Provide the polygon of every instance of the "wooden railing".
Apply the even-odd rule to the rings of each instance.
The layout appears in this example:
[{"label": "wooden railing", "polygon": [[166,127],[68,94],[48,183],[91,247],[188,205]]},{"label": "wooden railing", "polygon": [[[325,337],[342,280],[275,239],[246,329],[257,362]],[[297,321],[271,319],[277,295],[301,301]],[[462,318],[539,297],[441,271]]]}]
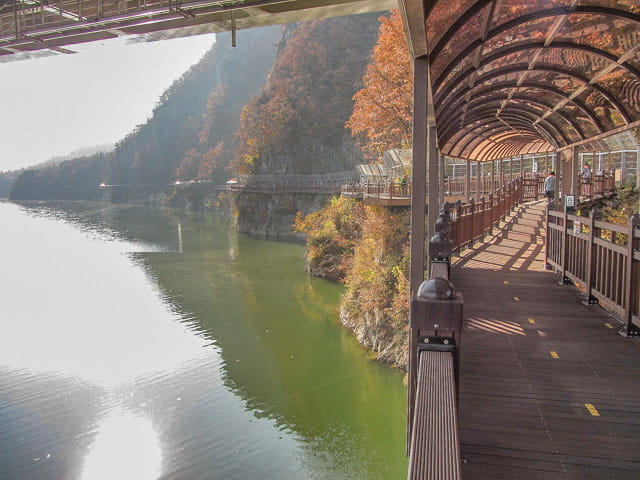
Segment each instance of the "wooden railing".
[{"label": "wooden railing", "polygon": [[523,201],[523,191],[521,179],[516,179],[493,194],[489,194],[487,198],[481,197],[477,203],[472,197],[467,204],[456,203],[452,211],[451,235],[452,247],[454,252],[471,245],[491,232],[494,225],[505,219],[507,214],[515,207]]},{"label": "wooden railing", "polygon": [[582,285],[585,290],[586,300],[590,303],[598,303],[623,319],[627,335],[640,335],[640,216],[633,216],[627,225],[618,225],[601,221],[598,211],[593,210],[588,218],[564,212],[549,210],[547,215],[546,264],[560,272],[562,281],[566,283],[573,282]]},{"label": "wooden railing", "polygon": [[457,397],[458,391],[459,349],[463,319],[462,298],[449,281],[450,271],[451,243],[449,236],[451,223],[449,207],[445,205],[436,224],[437,233],[428,244],[431,261],[430,279],[421,284],[411,302],[410,336],[418,335],[417,342],[410,354],[417,357],[417,372],[411,370],[409,382],[417,386],[410,433],[408,480],[460,480],[461,476]]}]

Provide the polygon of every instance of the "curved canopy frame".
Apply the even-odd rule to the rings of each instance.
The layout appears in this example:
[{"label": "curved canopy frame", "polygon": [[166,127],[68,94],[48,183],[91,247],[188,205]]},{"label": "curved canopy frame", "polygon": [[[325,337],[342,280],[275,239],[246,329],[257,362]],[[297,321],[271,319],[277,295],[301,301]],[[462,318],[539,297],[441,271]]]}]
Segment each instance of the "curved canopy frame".
[{"label": "curved canopy frame", "polygon": [[[640,5],[634,0],[534,0],[517,2],[512,0],[428,0],[423,5],[425,41],[422,45],[409,33],[414,56],[428,56],[438,147],[443,154],[483,161],[497,158],[501,155],[524,153],[534,149],[556,150],[586,144],[589,140],[640,126]],[[406,17],[418,11],[411,0],[403,2]],[[416,23],[407,19],[407,26]]]}]

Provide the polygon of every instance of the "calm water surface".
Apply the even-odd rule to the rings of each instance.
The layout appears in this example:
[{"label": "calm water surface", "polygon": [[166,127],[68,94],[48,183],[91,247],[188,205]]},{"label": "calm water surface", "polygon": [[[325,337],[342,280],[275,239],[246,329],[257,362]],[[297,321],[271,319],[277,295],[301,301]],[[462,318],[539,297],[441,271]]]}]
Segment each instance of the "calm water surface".
[{"label": "calm water surface", "polygon": [[400,372],[375,362],[340,325],[336,313],[341,286],[305,276],[302,246],[256,240],[232,232],[221,217],[139,206],[84,203],[0,204],[0,480],[45,479],[393,479],[407,477],[404,453],[405,391]]}]

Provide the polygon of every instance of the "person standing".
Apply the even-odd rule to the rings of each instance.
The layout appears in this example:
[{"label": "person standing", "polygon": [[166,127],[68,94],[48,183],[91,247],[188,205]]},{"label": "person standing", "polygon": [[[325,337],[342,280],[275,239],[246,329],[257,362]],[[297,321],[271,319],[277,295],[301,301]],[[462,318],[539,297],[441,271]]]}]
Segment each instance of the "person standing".
[{"label": "person standing", "polygon": [[548,203],[553,203],[555,192],[555,187],[556,183],[555,172],[553,171],[545,178],[544,187],[545,191],[545,195],[548,199]]}]

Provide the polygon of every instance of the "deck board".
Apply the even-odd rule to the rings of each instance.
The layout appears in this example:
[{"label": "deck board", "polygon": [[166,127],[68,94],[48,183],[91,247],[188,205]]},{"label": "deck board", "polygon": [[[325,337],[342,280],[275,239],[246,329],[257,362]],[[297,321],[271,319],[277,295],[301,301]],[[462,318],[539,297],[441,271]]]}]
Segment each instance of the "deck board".
[{"label": "deck board", "polygon": [[[621,322],[600,307],[583,304],[584,295],[571,285],[559,285],[559,275],[544,271],[543,226],[543,203],[530,204],[497,235],[463,253],[454,264],[453,281],[464,297],[465,328],[461,343],[460,429],[464,479],[536,480],[541,479],[640,479],[640,340],[620,336]],[[585,404],[591,404],[600,415],[592,415]],[[527,242],[532,242],[535,248],[527,248]],[[510,257],[516,251],[519,258]]]}]

